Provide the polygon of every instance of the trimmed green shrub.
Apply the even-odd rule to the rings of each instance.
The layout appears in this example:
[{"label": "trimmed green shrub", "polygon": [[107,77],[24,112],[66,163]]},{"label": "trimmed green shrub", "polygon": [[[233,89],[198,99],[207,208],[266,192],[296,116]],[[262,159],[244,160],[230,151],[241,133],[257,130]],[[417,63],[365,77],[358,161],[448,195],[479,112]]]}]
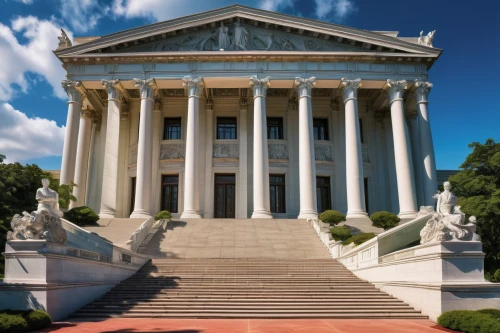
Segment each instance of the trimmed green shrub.
[{"label": "trimmed green shrub", "polygon": [[468,333],[500,333],[500,322],[490,314],[482,313],[478,311],[462,310],[448,311],[440,315],[437,320],[438,324],[444,327]]},{"label": "trimmed green shrub", "polygon": [[64,218],[75,224],[79,226],[91,225],[96,223],[99,219],[99,217],[90,207],[84,206],[76,207],[64,213]]},{"label": "trimmed green shrub", "polygon": [[29,327],[27,321],[19,313],[18,315],[5,313],[0,313],[0,332],[12,333],[25,332],[29,332]]},{"label": "trimmed green shrub", "polygon": [[351,243],[354,243],[356,246],[361,244],[375,237],[376,235],[373,233],[360,233],[355,235],[354,235],[347,239],[343,242],[343,245],[347,245]]},{"label": "trimmed green shrub", "polygon": [[483,309],[476,311],[484,314],[488,314],[492,316],[497,319],[500,319],[500,310],[498,309],[488,308],[490,309]]},{"label": "trimmed green shrub", "polygon": [[396,226],[400,222],[400,218],[397,215],[390,212],[385,211],[382,211],[374,213],[369,217],[372,222],[372,225],[375,227],[382,228],[386,230],[390,229]]},{"label": "trimmed green shrub", "polygon": [[330,229],[331,235],[332,233],[332,238],[337,241],[344,241],[351,237],[350,227],[346,226],[342,226],[340,227],[334,227]]},{"label": "trimmed green shrub", "polygon": [[25,313],[24,317],[29,326],[30,330],[40,329],[44,328],[50,325],[52,322],[50,315],[46,312],[41,310],[32,310],[34,311],[29,311]]},{"label": "trimmed green shrub", "polygon": [[164,210],[155,215],[155,220],[170,219],[172,218],[170,211]]},{"label": "trimmed green shrub", "polygon": [[319,219],[323,222],[325,223],[329,223],[331,225],[336,225],[343,221],[346,221],[346,216],[340,212],[333,210],[325,210],[324,212],[319,215]]}]

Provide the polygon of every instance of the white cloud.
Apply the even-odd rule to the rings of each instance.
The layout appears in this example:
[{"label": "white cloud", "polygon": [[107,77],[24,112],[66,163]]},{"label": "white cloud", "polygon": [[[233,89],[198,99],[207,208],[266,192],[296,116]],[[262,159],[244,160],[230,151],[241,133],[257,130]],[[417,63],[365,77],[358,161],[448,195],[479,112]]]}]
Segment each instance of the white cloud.
[{"label": "white cloud", "polygon": [[[114,0],[111,10],[115,16],[129,18],[135,18],[139,17],[148,18],[154,21],[161,21],[179,17],[202,11],[219,7],[220,6],[214,5],[214,1],[208,0],[202,2],[198,0],[170,0],[166,1],[160,0]],[[197,9],[193,12],[193,8]]]},{"label": "white cloud", "polygon": [[32,4],[34,0],[17,0],[15,1],[20,2],[26,5],[28,5]]},{"label": "white cloud", "polygon": [[0,103],[0,119],[2,119],[2,126],[0,126],[0,154],[6,155],[6,163],[19,162],[23,162],[33,158],[53,156],[59,156],[62,154],[65,126],[59,127],[54,121],[43,118],[29,118],[21,111],[15,110],[13,106],[7,103]]},{"label": "white cloud", "polygon": [[354,1],[350,0],[314,0],[316,5],[315,14],[318,19],[329,19],[330,16],[333,16],[333,19],[341,21],[343,19],[348,15],[357,10]]},{"label": "white cloud", "polygon": [[[60,27],[51,21],[41,20],[33,16],[19,17],[12,21],[12,28],[0,23],[0,63],[0,101],[8,101],[20,90],[27,94],[29,87],[29,82],[25,75],[28,72],[37,74],[45,78],[52,87],[55,95],[60,98],[66,98],[67,96],[61,86],[61,82],[65,77],[65,72],[60,62],[51,51],[56,49],[58,44],[57,36],[60,36]],[[14,33],[20,33],[28,41],[22,45],[16,37]],[[67,33],[71,36],[71,32]]]},{"label": "white cloud", "polygon": [[294,3],[297,0],[261,0],[259,4],[259,8],[270,11],[279,11],[277,10],[293,7]]},{"label": "white cloud", "polygon": [[109,7],[99,4],[98,0],[61,0],[60,8],[59,8],[62,18],[72,27],[75,32],[86,32],[95,28],[99,20],[108,13]]}]

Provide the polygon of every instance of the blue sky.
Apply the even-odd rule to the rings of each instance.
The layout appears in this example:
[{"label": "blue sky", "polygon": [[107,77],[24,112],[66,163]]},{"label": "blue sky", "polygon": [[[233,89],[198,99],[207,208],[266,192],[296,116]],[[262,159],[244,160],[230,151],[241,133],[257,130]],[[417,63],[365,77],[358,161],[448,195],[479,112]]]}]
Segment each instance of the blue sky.
[{"label": "blue sky", "polygon": [[126,29],[237,3],[241,4],[345,25],[360,29],[398,31],[400,36],[415,37],[422,31],[437,30],[433,46],[444,49],[443,53],[430,72],[429,81],[433,83],[429,106],[438,169],[457,169],[469,152],[467,145],[474,141],[484,142],[488,138],[500,139],[500,89],[497,82],[500,75],[500,26],[497,17],[500,12],[500,2],[495,0],[421,0],[417,1],[385,0],[246,0],[237,2],[225,0],[113,0],[106,1],[87,0],[0,0],[0,154],[6,154],[8,162],[36,163],[45,169],[59,169],[66,118],[66,97],[60,86],[60,81],[64,79],[64,71],[51,51],[57,47],[57,37],[62,26],[71,36],[103,35]]}]

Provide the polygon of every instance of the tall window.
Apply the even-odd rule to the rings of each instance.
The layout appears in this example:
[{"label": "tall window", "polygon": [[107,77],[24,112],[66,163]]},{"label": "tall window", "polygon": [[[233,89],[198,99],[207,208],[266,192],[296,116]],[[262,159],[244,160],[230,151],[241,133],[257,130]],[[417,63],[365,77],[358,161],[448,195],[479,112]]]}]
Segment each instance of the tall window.
[{"label": "tall window", "polygon": [[218,117],[217,120],[217,139],[222,140],[220,139],[224,140],[237,139],[237,118],[233,117]]},{"label": "tall window", "polygon": [[314,140],[329,140],[328,131],[328,120],[326,119],[314,118],[313,121],[313,126]]},{"label": "tall window", "polygon": [[270,174],[270,197],[271,213],[286,213],[285,200],[285,175],[276,175]]},{"label": "tall window", "polygon": [[363,127],[363,123],[361,117],[359,120],[359,124],[360,138],[360,142],[363,143],[364,143]]},{"label": "tall window", "polygon": [[272,139],[283,140],[284,136],[283,135],[283,118],[281,117],[268,117],[267,120],[267,135],[268,139]]},{"label": "tall window", "polygon": [[178,213],[178,175],[163,175],[162,178],[162,193],[161,210],[167,210],[172,213]]},{"label": "tall window", "polygon": [[164,131],[163,140],[177,140],[181,139],[181,118],[164,118]]},{"label": "tall window", "polygon": [[368,184],[368,178],[364,178],[364,190],[365,208],[367,213],[369,213],[370,212],[369,207],[369,202],[368,189],[369,191]]}]

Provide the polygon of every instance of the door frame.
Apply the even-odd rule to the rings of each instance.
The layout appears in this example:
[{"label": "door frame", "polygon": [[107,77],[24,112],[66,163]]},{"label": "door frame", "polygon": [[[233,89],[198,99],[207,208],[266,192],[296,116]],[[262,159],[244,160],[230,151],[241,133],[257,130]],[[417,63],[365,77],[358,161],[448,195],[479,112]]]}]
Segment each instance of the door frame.
[{"label": "door frame", "polygon": [[[214,197],[214,202],[213,206],[214,212],[213,214],[214,218],[236,218],[236,198],[237,194],[236,187],[236,173],[214,173],[214,181],[213,185]],[[217,185],[232,185],[234,186],[233,207],[234,213],[234,217],[215,217],[217,210],[216,211],[217,206],[217,195],[216,191]],[[218,183],[217,180],[217,176],[232,176],[234,177],[234,181],[230,183],[231,182],[222,182]],[[226,202],[225,189],[224,191],[224,216],[226,212]]]}]

